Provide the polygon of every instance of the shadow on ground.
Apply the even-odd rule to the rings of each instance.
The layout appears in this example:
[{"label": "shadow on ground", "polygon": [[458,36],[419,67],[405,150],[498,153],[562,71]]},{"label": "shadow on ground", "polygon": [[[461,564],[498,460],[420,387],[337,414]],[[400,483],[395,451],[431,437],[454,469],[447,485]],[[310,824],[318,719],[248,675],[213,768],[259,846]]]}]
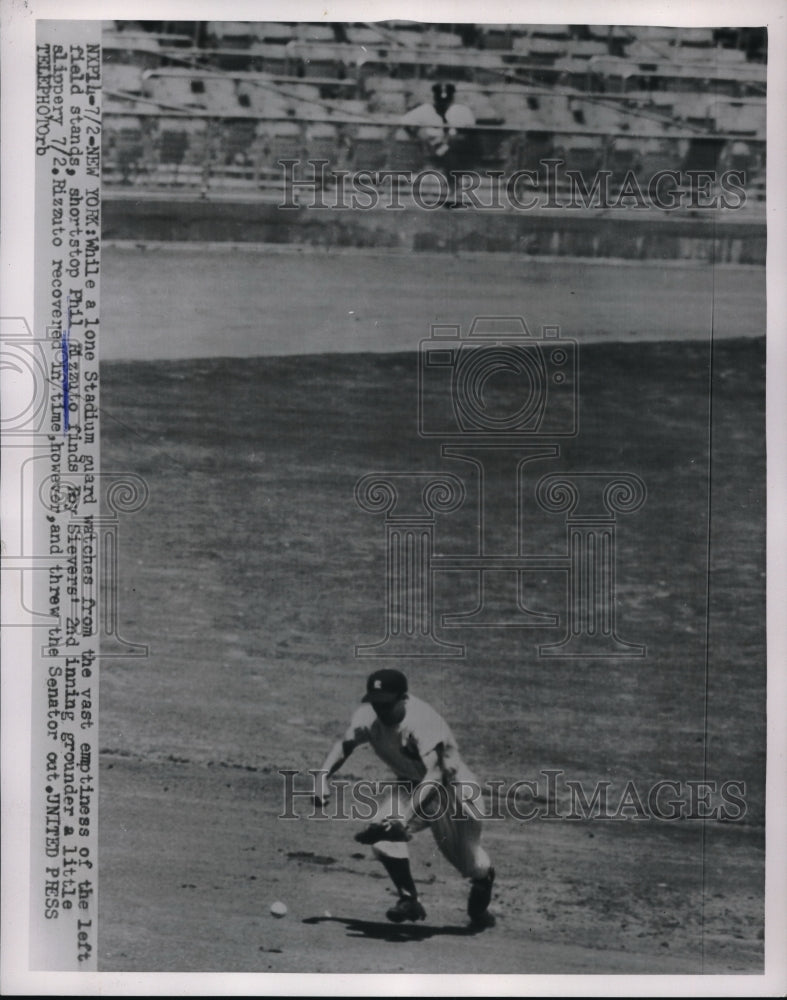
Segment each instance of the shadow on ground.
[{"label": "shadow on ground", "polygon": [[483,932],[486,928],[481,926],[467,926],[445,925],[441,926],[417,925],[396,925],[388,922],[370,921],[330,916],[332,917],[307,917],[302,922],[309,925],[324,923],[338,923],[347,927],[347,937],[361,937],[395,943],[402,943],[427,940],[439,936],[471,937]]}]

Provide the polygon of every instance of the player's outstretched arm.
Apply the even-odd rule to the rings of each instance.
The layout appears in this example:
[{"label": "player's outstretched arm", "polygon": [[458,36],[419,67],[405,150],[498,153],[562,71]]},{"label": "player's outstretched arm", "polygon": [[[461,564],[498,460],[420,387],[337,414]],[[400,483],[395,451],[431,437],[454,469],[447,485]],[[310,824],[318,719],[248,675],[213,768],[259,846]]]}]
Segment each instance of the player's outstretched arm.
[{"label": "player's outstretched arm", "polygon": [[402,818],[371,822],[365,829],[355,836],[356,841],[365,844],[374,844],[380,841],[410,841],[413,832],[408,828],[411,821],[419,814],[420,808],[435,791],[437,785],[442,785],[443,774],[437,749],[421,757],[427,769],[423,778],[415,788],[408,802],[404,807]]},{"label": "player's outstretched arm", "polygon": [[321,773],[315,796],[318,805],[326,803],[330,796],[330,787],[327,780],[340,769],[356,747],[356,743],[351,740],[337,740],[332,747],[324,761],[321,768]]}]

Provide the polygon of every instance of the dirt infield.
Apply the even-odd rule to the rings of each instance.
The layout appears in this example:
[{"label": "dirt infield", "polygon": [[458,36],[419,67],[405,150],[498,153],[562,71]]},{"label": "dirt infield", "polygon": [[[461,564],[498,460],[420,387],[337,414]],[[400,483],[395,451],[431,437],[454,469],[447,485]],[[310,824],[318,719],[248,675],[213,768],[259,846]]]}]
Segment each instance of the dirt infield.
[{"label": "dirt infield", "polygon": [[[764,555],[764,318],[761,273],[740,269],[716,277],[711,558],[708,562],[708,338],[711,273],[701,269],[663,270],[527,263],[505,260],[473,284],[474,261],[454,261],[444,287],[418,277],[418,260],[359,257],[356,275],[326,256],[143,252],[115,249],[104,260],[102,469],[140,473],[151,486],[150,504],[120,526],[120,633],[151,648],[148,658],[104,660],[101,678],[100,967],[108,970],[486,973],[757,972],[763,958],[765,718]],[[424,925],[395,927],[382,916],[391,897],[378,864],[351,837],[362,824],[326,819],[282,820],[283,770],[318,767],[332,739],[342,733],[375,660],[355,660],[353,646],[381,637],[385,576],[382,523],[354,505],[352,488],[360,476],[380,469],[469,471],[415,434],[416,355],[382,352],[413,347],[430,321],[465,321],[491,304],[578,337],[582,354],[581,435],[535,471],[624,470],[642,477],[649,493],[644,508],[619,524],[618,616],[622,636],[648,645],[644,660],[541,660],[536,647],[561,631],[461,630],[465,659],[405,661],[413,689],[444,713],[478,776],[510,783],[553,769],[588,786],[605,779],[618,799],[627,781],[647,790],[659,779],[744,782],[746,812],[734,821],[683,819],[489,820],[484,837],[497,869],[496,928],[473,933],[465,917],[466,886],[423,834],[413,843],[414,871],[429,915]],[[439,546],[462,552],[478,515],[471,488],[465,508],[438,521]],[[528,521],[533,551],[554,551],[562,537],[562,519]],[[534,573],[527,601],[540,611],[559,606],[563,585]],[[347,779],[388,777],[370,753],[359,750],[342,773]],[[439,612],[473,596],[461,581],[437,592]],[[277,921],[268,910],[278,899],[289,913]],[[539,786],[536,805],[560,804]]]}]

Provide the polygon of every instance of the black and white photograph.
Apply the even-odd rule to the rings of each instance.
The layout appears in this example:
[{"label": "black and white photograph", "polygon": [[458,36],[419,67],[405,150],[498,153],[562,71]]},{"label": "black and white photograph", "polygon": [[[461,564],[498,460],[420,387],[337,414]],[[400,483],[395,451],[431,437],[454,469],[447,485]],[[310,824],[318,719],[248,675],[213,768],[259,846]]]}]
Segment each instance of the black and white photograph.
[{"label": "black and white photograph", "polygon": [[[167,993],[181,974],[180,994],[349,992],[783,995],[785,879],[778,846],[784,834],[784,692],[779,555],[784,440],[769,407],[780,405],[785,335],[774,253],[784,251],[783,191],[768,156],[783,158],[784,29],[777,6],[598,4],[402,7],[83,3],[67,13],[46,1],[4,12],[3,258],[22,172],[36,210],[2,287],[4,758],[4,992]],[[21,170],[9,165],[10,91],[30,79]],[[27,15],[31,71],[11,79],[8,33]],[[23,735],[10,747],[11,714]],[[26,899],[13,910],[10,882]]]}]

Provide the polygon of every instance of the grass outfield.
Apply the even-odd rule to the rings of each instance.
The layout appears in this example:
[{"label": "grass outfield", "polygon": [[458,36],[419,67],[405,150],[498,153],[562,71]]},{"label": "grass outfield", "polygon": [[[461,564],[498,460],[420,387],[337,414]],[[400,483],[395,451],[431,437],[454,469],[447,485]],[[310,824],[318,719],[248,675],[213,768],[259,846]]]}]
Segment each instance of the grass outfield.
[{"label": "grass outfield", "polygon": [[[386,886],[373,862],[359,855],[348,824],[276,821],[282,794],[276,769],[318,767],[331,740],[342,732],[374,661],[354,659],[354,644],[380,639],[383,624],[384,556],[382,522],[355,507],[352,486],[367,472],[446,469],[468,480],[466,507],[437,521],[437,551],[466,551],[478,517],[470,466],[440,458],[437,445],[415,435],[416,358],[410,353],[103,363],[102,468],[137,472],[151,485],[150,505],[121,524],[120,633],[151,645],[149,659],[105,661],[101,678],[101,968],[141,970],[519,972],[757,972],[763,960],[765,716],[764,339],[720,341],[714,356],[712,494],[708,506],[708,347],[702,342],[581,345],[581,432],[556,461],[534,463],[531,484],[546,471],[616,470],[636,473],[647,483],[647,503],[618,524],[618,620],[621,637],[648,645],[642,660],[541,660],[536,642],[559,638],[560,630],[464,630],[444,633],[467,644],[465,659],[405,661],[413,688],[445,714],[479,777],[514,781],[556,767],[571,779],[646,787],[657,779],[745,781],[746,814],[739,822],[488,823],[486,837],[499,874],[496,930],[469,940],[463,934],[464,887],[424,834],[413,846],[429,916],[428,925],[396,939],[382,918]],[[532,552],[557,551],[563,536],[562,519],[530,517],[526,537]],[[548,575],[532,574],[527,603],[539,610],[560,610],[561,589]],[[473,598],[469,584],[437,590],[438,613]],[[346,768],[347,775],[386,776],[369,754],[359,751]],[[280,922],[267,915],[272,900],[285,899],[291,914]]]}]

